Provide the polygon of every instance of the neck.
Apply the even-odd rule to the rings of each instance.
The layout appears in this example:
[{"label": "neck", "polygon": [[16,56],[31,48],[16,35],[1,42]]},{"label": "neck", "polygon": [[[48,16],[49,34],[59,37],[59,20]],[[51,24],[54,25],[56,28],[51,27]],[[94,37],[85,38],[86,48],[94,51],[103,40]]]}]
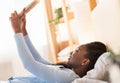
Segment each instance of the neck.
[{"label": "neck", "polygon": [[84,77],[82,76],[86,75],[87,69],[86,67],[81,67],[77,68],[73,68],[73,71],[78,75],[81,77]]},{"label": "neck", "polygon": [[66,68],[72,69],[70,65],[67,64],[67,62],[60,62],[56,64],[58,65],[62,65]]}]

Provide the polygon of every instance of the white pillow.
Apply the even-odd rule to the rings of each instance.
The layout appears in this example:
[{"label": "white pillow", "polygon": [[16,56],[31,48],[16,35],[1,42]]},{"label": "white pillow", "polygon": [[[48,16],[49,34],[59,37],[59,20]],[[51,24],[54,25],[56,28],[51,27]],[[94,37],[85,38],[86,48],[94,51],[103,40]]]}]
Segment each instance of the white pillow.
[{"label": "white pillow", "polygon": [[105,75],[108,70],[107,70],[111,62],[109,58],[110,54],[111,53],[108,52],[104,53],[100,56],[96,62],[95,66],[93,67],[95,68],[87,72],[87,75],[82,78],[87,78],[100,80],[104,78]]},{"label": "white pillow", "polygon": [[108,83],[108,82],[100,80],[93,79],[85,78],[79,78],[75,79],[72,83]]}]

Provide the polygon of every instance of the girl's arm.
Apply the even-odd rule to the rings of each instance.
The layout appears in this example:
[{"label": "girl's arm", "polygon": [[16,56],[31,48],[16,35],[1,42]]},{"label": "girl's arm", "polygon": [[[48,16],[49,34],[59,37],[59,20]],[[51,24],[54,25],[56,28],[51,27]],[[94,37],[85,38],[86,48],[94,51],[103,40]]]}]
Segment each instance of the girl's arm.
[{"label": "girl's arm", "polygon": [[62,68],[59,68],[59,66],[47,65],[37,62],[39,61],[34,60],[34,59],[26,44],[25,43],[25,42],[21,33],[17,33],[16,35],[15,33],[15,38],[18,51],[20,58],[25,68],[30,72],[38,77],[46,80],[47,82],[52,83],[69,83],[77,77],[77,76],[72,70],[64,68],[60,69]]},{"label": "girl's arm", "polygon": [[51,64],[51,63],[43,59],[35,48],[32,43],[28,35],[25,35],[24,38],[25,42],[31,53],[35,60],[44,64]]},{"label": "girl's arm", "polygon": [[43,59],[33,45],[28,36],[28,34],[26,28],[26,15],[25,14],[27,10],[28,9],[24,8],[21,14],[20,16],[19,14],[20,18],[19,20],[21,21],[19,21],[20,25],[20,28],[22,33],[24,37],[25,42],[27,46],[32,54],[32,55],[36,61],[46,64],[50,64],[50,63]]}]

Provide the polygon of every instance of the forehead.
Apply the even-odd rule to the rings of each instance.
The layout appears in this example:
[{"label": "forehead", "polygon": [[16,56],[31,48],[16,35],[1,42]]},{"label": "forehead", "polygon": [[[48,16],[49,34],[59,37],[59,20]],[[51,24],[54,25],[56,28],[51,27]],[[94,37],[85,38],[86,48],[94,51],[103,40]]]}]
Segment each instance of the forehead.
[{"label": "forehead", "polygon": [[87,53],[87,49],[86,45],[82,45],[78,47],[77,47],[74,52],[76,54],[80,56],[78,57],[82,57],[85,56],[88,52]]},{"label": "forehead", "polygon": [[86,50],[87,52],[87,48],[86,45],[82,45],[78,46],[75,50]]}]

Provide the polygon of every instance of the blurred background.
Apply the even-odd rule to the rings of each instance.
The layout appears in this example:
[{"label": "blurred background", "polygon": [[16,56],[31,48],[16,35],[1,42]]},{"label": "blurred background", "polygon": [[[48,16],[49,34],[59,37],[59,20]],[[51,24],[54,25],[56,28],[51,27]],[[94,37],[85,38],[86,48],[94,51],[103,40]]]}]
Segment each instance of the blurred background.
[{"label": "blurred background", "polygon": [[[119,44],[120,38],[119,39],[120,33],[120,1],[118,0],[40,0],[40,1],[27,15],[27,29],[32,42],[33,43],[35,47],[43,58],[53,63],[61,62],[62,61],[66,61],[69,56],[69,52],[79,45],[93,41],[99,41],[103,42],[111,48],[116,54],[120,53],[120,42]],[[19,11],[17,12],[19,13],[25,7],[33,1],[34,0],[0,0],[0,12],[1,10],[0,19],[0,50],[0,80],[7,80],[9,77],[14,76],[18,76],[27,75],[29,72],[26,71],[23,67],[19,58],[14,38],[14,34],[10,23],[9,18],[11,14],[15,10]]]}]

